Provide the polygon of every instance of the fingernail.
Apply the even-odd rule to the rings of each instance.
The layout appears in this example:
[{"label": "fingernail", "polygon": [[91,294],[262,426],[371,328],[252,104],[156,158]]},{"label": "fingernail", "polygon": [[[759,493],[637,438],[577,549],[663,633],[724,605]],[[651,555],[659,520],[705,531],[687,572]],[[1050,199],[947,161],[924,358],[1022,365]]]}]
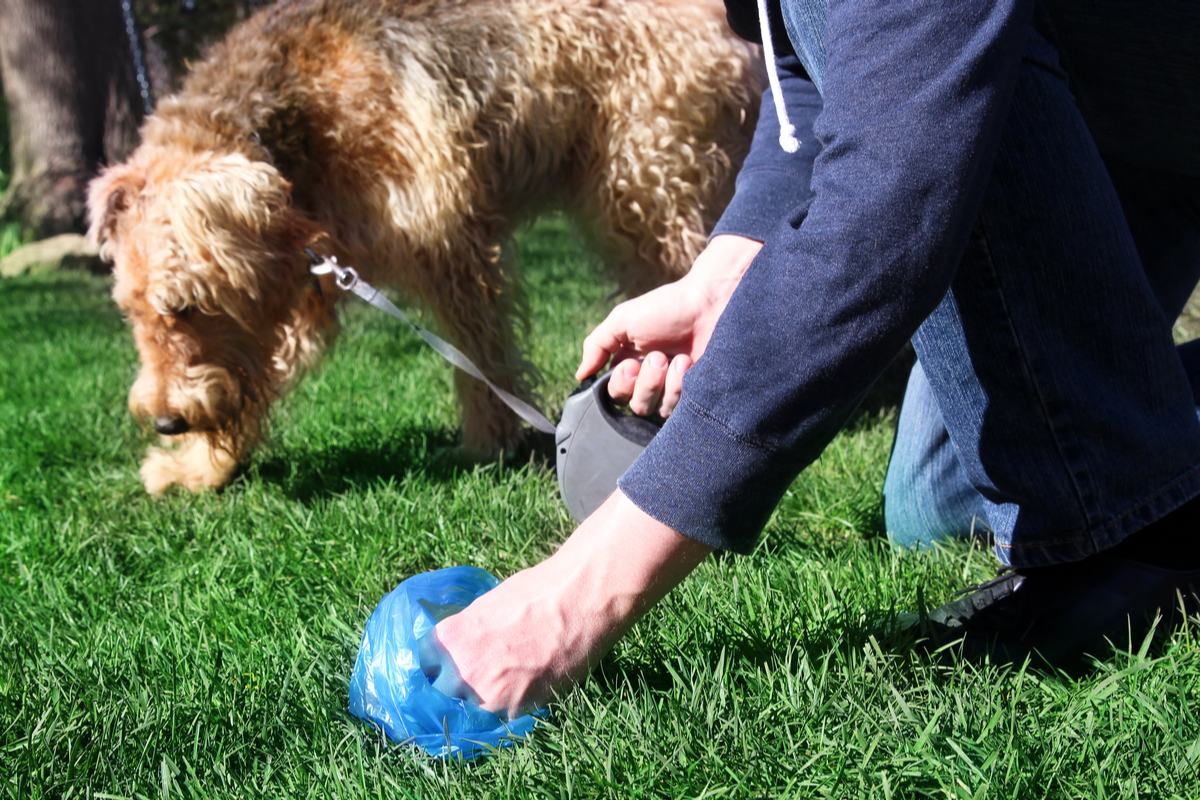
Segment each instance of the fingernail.
[{"label": "fingernail", "polygon": [[677,357],[673,362],[673,366],[675,371],[682,374],[686,371],[688,367],[685,362],[688,360],[683,357]]},{"label": "fingernail", "polygon": [[646,359],[652,367],[659,369],[665,368],[667,365],[667,360],[665,355],[660,352],[652,352]]}]

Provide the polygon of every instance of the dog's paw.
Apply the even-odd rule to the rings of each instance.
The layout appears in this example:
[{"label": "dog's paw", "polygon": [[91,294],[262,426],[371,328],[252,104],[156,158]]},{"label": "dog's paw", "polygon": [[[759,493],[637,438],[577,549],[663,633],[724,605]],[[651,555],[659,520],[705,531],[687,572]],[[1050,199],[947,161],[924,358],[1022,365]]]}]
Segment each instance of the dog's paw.
[{"label": "dog's paw", "polygon": [[189,436],[172,448],[150,447],[140,469],[140,473],[147,492],[153,495],[161,494],[172,486],[179,486],[192,492],[223,487],[230,482],[238,466],[237,460],[229,453],[220,449],[213,448],[206,438],[199,436]]}]

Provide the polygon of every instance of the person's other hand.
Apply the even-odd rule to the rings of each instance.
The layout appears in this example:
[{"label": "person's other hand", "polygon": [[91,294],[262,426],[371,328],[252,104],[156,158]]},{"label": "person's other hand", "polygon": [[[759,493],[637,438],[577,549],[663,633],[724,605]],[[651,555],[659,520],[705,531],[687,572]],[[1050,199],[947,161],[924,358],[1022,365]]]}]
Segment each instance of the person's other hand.
[{"label": "person's other hand", "polygon": [[680,399],[683,376],[703,353],[719,318],[747,268],[762,247],[762,242],[734,235],[721,235],[713,238],[684,278],[618,305],[584,341],[582,360],[575,376],[579,381],[599,371],[611,360],[617,364],[609,381],[609,394],[618,403],[627,404],[634,413],[644,415],[656,412],[667,418]]},{"label": "person's other hand", "polygon": [[629,628],[711,552],[711,548],[690,539],[649,517],[617,491],[548,559],[507,579],[457,614],[441,621],[423,641],[420,663],[436,688],[445,694],[470,701],[509,720],[541,706],[582,679]]}]

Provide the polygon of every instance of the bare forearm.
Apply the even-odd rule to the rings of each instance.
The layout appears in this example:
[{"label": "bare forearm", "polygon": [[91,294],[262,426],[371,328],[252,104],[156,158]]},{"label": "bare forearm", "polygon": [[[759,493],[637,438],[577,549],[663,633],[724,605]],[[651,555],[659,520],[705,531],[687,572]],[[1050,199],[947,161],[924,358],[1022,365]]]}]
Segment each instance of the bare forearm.
[{"label": "bare forearm", "polygon": [[613,642],[695,568],[713,549],[685,537],[645,514],[619,492],[615,492],[592,517],[585,521],[553,557],[538,567],[553,565],[555,572],[565,571],[572,577],[567,583],[575,590],[583,593],[580,599],[593,598],[587,605],[606,609],[605,623],[614,633]]},{"label": "bare forearm", "polygon": [[680,282],[690,286],[703,297],[706,304],[723,309],[742,277],[764,244],[760,241],[737,235],[726,234],[713,237],[706,248],[694,263],[692,269]]},{"label": "bare forearm", "polygon": [[512,717],[544,703],[585,676],[637,620],[695,568],[712,549],[684,537],[640,511],[618,492],[609,498],[549,559],[508,579],[459,614],[442,621],[435,629],[445,661],[435,686],[446,693],[471,700],[485,708]]}]

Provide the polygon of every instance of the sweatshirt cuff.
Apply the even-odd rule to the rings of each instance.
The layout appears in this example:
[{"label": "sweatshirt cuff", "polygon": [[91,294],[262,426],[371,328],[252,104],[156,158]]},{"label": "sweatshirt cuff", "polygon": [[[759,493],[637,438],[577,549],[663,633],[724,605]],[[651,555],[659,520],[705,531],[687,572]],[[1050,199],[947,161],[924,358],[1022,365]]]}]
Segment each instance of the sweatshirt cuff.
[{"label": "sweatshirt cuff", "polygon": [[750,553],[774,509],[792,482],[794,470],[772,467],[777,458],[772,449],[739,436],[701,409],[682,400],[662,430],[617,483],[623,494],[647,515],[696,541],[717,549],[743,554]]},{"label": "sweatshirt cuff", "polygon": [[738,175],[736,193],[710,234],[709,238],[724,234],[733,234],[764,242],[775,232],[783,215],[804,204],[811,196],[809,189],[810,172],[803,169],[764,169],[744,170]]}]

